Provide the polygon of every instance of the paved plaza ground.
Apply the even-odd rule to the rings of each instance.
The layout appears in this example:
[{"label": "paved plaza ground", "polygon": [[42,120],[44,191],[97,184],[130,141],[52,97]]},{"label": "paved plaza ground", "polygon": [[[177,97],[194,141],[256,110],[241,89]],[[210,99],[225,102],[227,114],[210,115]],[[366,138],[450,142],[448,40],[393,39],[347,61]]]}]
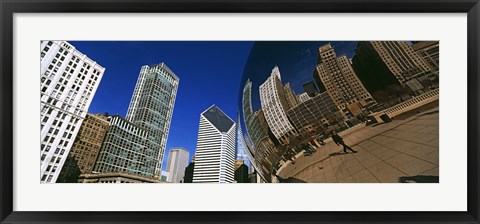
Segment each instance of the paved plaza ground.
[{"label": "paved plaza ground", "polygon": [[345,143],[358,152],[345,154],[342,146],[337,146],[330,138],[325,141],[326,145],[320,146],[315,153],[310,156],[305,156],[298,154],[295,163],[287,162],[277,173],[283,181],[290,182],[331,183],[396,183],[400,182],[439,183],[439,118],[438,107],[409,117],[396,119],[389,123],[368,126],[362,125],[338,134],[344,138]]}]

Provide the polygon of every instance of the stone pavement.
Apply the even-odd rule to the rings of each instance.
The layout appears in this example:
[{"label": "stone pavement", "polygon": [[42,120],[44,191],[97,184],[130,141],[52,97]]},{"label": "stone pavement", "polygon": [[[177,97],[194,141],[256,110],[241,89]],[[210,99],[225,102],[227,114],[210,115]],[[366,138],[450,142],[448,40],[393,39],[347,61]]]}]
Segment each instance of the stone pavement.
[{"label": "stone pavement", "polygon": [[281,178],[295,180],[295,182],[326,183],[379,183],[418,182],[439,183],[439,117],[438,107],[402,120],[395,119],[391,122],[374,126],[359,126],[338,134],[344,138],[345,143],[358,152],[345,154],[342,146],[338,146],[329,138],[324,146],[320,146],[314,154],[310,156],[297,155],[296,163],[287,162],[277,173]]}]

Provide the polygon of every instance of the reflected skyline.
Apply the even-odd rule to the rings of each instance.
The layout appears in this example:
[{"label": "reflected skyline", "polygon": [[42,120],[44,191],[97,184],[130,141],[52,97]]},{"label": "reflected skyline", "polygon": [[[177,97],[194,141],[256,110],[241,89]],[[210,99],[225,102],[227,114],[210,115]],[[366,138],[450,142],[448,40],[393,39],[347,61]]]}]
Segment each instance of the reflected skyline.
[{"label": "reflected skyline", "polygon": [[[416,52],[410,41],[366,41],[328,42],[324,41],[314,42],[270,42],[255,42],[245,67],[239,102],[243,121],[239,124],[243,131],[247,148],[253,157],[252,164],[266,182],[278,182],[277,170],[287,163],[294,164],[296,159],[301,152],[311,155],[330,137],[332,131],[341,132],[363,124],[389,122],[393,116],[387,108],[397,111],[396,106],[407,100],[423,99],[425,94],[438,88],[438,71],[428,64],[425,55]],[[438,42],[433,42],[430,51],[433,61],[438,60]],[[357,61],[356,66],[352,61]]]}]

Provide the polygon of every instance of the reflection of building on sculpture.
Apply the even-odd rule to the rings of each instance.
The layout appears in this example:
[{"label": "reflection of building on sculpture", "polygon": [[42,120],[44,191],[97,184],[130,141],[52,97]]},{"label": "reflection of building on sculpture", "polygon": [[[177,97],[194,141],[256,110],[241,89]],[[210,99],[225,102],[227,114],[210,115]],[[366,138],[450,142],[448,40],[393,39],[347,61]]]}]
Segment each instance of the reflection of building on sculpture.
[{"label": "reflection of building on sculpture", "polygon": [[[407,182],[404,180],[438,180],[438,114],[415,115],[403,121],[390,120],[401,114],[413,115],[408,112],[432,107],[439,100],[438,79],[438,42],[412,46],[404,41],[372,41],[368,42],[358,42],[355,56],[353,60],[344,55],[337,57],[333,47],[327,44],[319,48],[319,62],[313,74],[313,80],[303,85],[304,92],[296,94],[292,85],[296,80],[282,80],[279,67],[275,66],[270,76],[259,85],[260,108],[254,110],[252,103],[252,82],[248,78],[243,88],[242,109],[246,132],[244,141],[253,167],[266,182],[291,182],[288,178],[305,182]],[[330,142],[331,130],[339,132],[347,144],[361,153],[343,155],[341,148]],[[312,177],[321,172],[324,179]],[[350,170],[349,164],[356,164],[355,170]],[[412,178],[425,175],[433,178]],[[384,145],[388,140],[393,143]],[[370,123],[379,123],[369,127]],[[389,124],[378,125],[385,122]]]}]

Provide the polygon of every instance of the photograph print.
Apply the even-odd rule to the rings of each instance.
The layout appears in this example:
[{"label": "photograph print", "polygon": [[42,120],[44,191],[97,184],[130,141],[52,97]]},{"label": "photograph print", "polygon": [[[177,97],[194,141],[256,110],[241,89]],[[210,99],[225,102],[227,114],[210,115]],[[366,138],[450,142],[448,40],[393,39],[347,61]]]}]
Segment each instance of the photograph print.
[{"label": "photograph print", "polygon": [[40,182],[45,184],[60,183],[251,183],[439,183],[439,41],[219,41],[81,41],[45,40],[40,42],[40,124]]}]

